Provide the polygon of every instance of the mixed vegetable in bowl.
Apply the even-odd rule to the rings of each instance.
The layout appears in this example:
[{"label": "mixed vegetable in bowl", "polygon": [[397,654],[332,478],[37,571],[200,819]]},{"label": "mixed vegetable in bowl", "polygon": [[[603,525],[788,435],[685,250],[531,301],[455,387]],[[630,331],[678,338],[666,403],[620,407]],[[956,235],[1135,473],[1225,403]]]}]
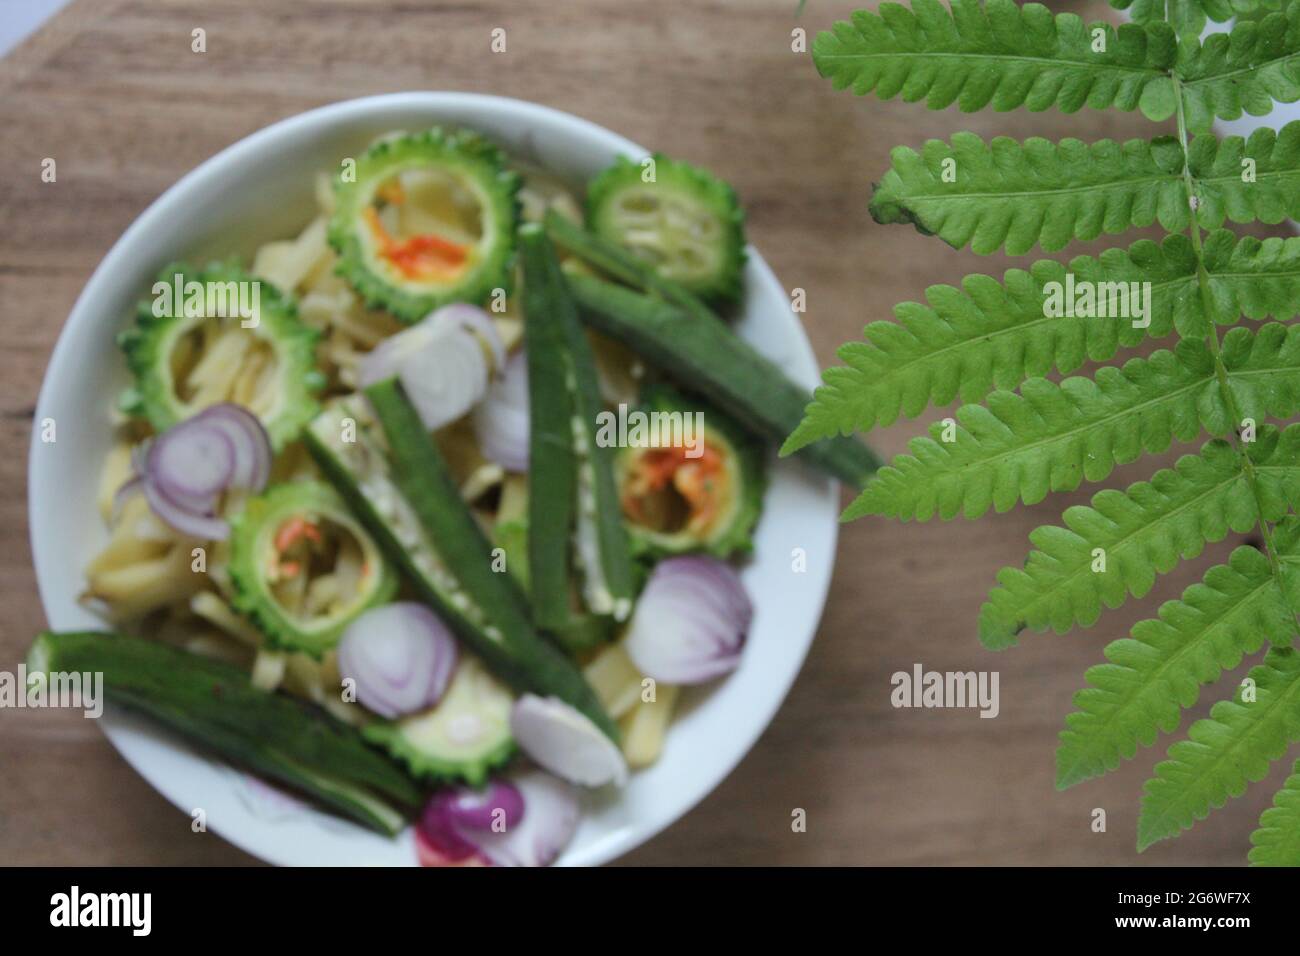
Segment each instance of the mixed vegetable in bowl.
[{"label": "mixed vegetable in bowl", "polygon": [[[616,787],[659,757],[680,688],[720,678],[739,665],[753,609],[732,561],[745,557],[763,506],[767,445],[792,431],[809,396],[737,336],[720,313],[740,300],[745,250],[742,213],[731,189],[709,173],[663,156],[619,160],[587,185],[585,206],[546,173],[514,162],[473,131],[438,129],[385,136],[318,190],[321,214],[295,238],[262,246],[251,264],[168,265],[120,341],[134,382],[122,399],[118,441],[103,470],[101,505],[110,540],[87,568],[85,598],[117,632],[43,633],[31,648],[31,672],[103,671],[109,699],[152,716],[221,756],[376,831],[395,835],[414,821],[421,863],[548,864],[563,850],[579,820],[579,788]],[[856,485],[875,464],[868,449],[851,439],[830,439],[803,452],[808,462]]]}]

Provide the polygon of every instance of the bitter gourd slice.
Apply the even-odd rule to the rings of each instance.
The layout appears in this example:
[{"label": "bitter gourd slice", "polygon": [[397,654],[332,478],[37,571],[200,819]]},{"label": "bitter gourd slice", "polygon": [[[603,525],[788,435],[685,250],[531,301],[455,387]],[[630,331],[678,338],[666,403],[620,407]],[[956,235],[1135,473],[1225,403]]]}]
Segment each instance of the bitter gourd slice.
[{"label": "bitter gourd slice", "polygon": [[386,748],[391,755],[403,762],[416,778],[438,782],[460,780],[474,786],[484,784],[490,771],[506,763],[516,750],[509,722],[514,699],[509,690],[489,673],[478,659],[462,651],[456,671],[441,700],[428,710],[391,721],[376,721],[363,728],[365,738]]},{"label": "bitter gourd slice", "polygon": [[[210,405],[230,400],[248,408],[260,418],[276,450],[295,438],[318,409],[315,397],[326,381],[315,365],[315,348],[319,333],[297,320],[295,304],[270,283],[257,280],[234,263],[212,263],[200,270],[179,262],[159,272],[154,298],[138,303],[135,324],[117,338],[135,382],[122,398],[123,411],[146,418],[159,433]],[[246,318],[238,314],[236,303],[242,302],[254,316]]]},{"label": "bitter gourd slice", "polygon": [[[752,551],[752,530],[761,512],[766,482],[763,447],[722,413],[686,398],[663,384],[647,387],[639,417],[632,420],[628,440],[619,454],[617,476],[625,520],[633,539],[647,553],[656,556],[702,550],[724,558],[736,553]],[[634,434],[637,427],[647,429],[644,437]]]},{"label": "bitter gourd slice", "polygon": [[587,224],[596,235],[618,244],[651,265],[657,274],[706,299],[733,300],[739,295],[746,256],[743,211],[732,187],[703,169],[658,153],[640,163],[622,156],[589,183],[587,195]]},{"label": "bitter gourd slice", "polygon": [[[435,129],[379,140],[356,160],[354,171],[344,167],[335,180],[335,209],[329,224],[329,240],[339,257],[337,272],[354,287],[368,305],[384,308],[406,323],[418,321],[438,306],[453,302],[483,303],[497,287],[508,290],[519,210],[517,196],[519,176],[506,167],[502,152],[476,132]],[[460,218],[459,225],[394,237],[391,220],[385,224],[386,209],[411,201],[402,182],[418,175],[444,191],[445,218]]]},{"label": "bitter gourd slice", "polygon": [[616,243],[598,236],[553,210],[546,213],[544,223],[547,233],[556,245],[602,273],[638,290],[662,299],[701,321],[722,323],[723,319],[701,299],[682,285],[659,274],[651,265]]},{"label": "bitter gourd slice", "polygon": [[366,744],[358,731],[305,702],[256,688],[239,668],[155,642],[98,632],[44,632],[34,641],[27,658],[28,673],[102,673],[105,694],[110,701],[147,714],[231,761],[287,785],[375,830],[391,835],[398,833],[422,798],[421,790],[395,762]]},{"label": "bitter gourd slice", "polygon": [[348,623],[366,609],[390,601],[397,588],[397,574],[381,549],[331,486],[314,480],[280,484],[249,500],[233,518],[229,572],[234,592],[232,603],[258,627],[272,647],[309,653],[316,658],[335,646]]}]

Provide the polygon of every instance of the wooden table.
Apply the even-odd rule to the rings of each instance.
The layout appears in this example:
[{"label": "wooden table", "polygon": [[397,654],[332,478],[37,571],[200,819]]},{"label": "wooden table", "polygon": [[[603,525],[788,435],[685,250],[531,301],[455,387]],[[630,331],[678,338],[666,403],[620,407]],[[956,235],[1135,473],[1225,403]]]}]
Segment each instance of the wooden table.
[{"label": "wooden table", "polygon": [[[25,452],[42,372],[65,316],[96,263],[145,206],[195,164],[256,129],[313,106],[362,95],[413,89],[473,90],[527,98],[578,114],[653,147],[711,167],[735,184],[748,207],[750,235],[786,285],[808,290],[807,330],[823,364],[869,320],[888,317],[892,304],[974,271],[1001,271],[1007,263],[955,252],[906,228],[876,226],[865,212],[871,182],[886,167],[889,148],[966,128],[985,134],[1126,138],[1151,132],[1139,118],[1109,114],[960,114],[836,93],[789,44],[796,24],[812,33],[848,13],[850,3],[811,0],[797,21],[794,0],[628,4],[619,0],[494,0],[456,3],[79,0],[0,63],[0,509],[0,669],[13,670],[42,621],[27,545]],[[1025,864],[1237,863],[1244,860],[1248,836],[1286,768],[1180,839],[1136,856],[1134,840],[1138,795],[1157,754],[1149,750],[1117,773],[1061,794],[1053,790],[1053,749],[1072,695],[1105,643],[1203,573],[1205,557],[1162,579],[1151,599],[1106,615],[1095,629],[1059,638],[1039,634],[997,657],[978,646],[973,622],[997,567],[1022,560],[1030,528],[1055,519],[1076,495],[981,521],[909,525],[870,519],[845,527],[822,627],[802,675],[768,732],[727,781],[682,821],[624,860],[636,864]],[[69,712],[1,711],[0,721],[0,864],[234,864],[254,861],[213,835],[201,835],[122,761],[93,724]],[[890,675],[918,663],[937,670],[999,670],[1002,713],[984,721],[973,711],[898,711],[889,706]],[[910,422],[873,435],[877,447],[895,453],[922,427]],[[490,30],[507,29],[507,53],[489,54]],[[1115,16],[1098,0],[1074,6],[1090,18]],[[1091,833],[1091,812],[1099,806],[1108,812],[1108,832]],[[191,30],[206,29],[207,53],[191,53]],[[58,160],[56,184],[40,180],[45,156]],[[791,832],[792,809],[807,810],[807,832]],[[1136,480],[1155,466],[1121,468],[1116,480]]]}]

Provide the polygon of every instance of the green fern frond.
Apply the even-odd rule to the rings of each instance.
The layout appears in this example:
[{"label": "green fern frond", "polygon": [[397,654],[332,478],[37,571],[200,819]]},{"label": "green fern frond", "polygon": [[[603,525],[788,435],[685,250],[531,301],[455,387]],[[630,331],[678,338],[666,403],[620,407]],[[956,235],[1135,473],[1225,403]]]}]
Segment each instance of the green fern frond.
[{"label": "green fern frond", "polygon": [[1230,700],[1219,701],[1212,709],[1209,718],[1197,721],[1189,728],[1188,739],[1171,745],[1167,760],[1161,762],[1145,786],[1138,823],[1138,850],[1179,833],[1244,791],[1248,783],[1261,779],[1270,767],[1300,735],[1300,654],[1291,649],[1272,649],[1262,664],[1250,670],[1248,678],[1253,684],[1254,701],[1241,702],[1241,690]]},{"label": "green fern frond", "polygon": [[898,455],[888,467],[881,469],[844,513],[844,520],[869,514],[926,520],[938,513],[944,520],[961,513],[968,518],[979,517],[992,507],[1001,514],[1018,503],[1035,504],[1051,492],[1073,490],[1084,481],[1100,481],[1117,465],[1133,461],[1144,452],[1164,451],[1174,439],[1190,442],[1204,427],[1213,435],[1225,434],[1229,420],[1218,394],[1213,363],[1204,345],[1184,340],[1174,352],[1159,350],[1149,357],[1099,369],[1094,379],[1071,377],[1058,384],[1044,379],[1028,379],[1018,393],[994,391],[983,405],[963,405],[955,415],[959,428],[937,422],[931,429],[932,438],[914,438],[909,445],[912,455]]},{"label": "green fern frond", "polygon": [[1281,789],[1275,794],[1272,806],[1264,811],[1259,822],[1259,826],[1250,837],[1252,845],[1248,858],[1251,865],[1266,866],[1300,866],[1300,761],[1297,761]]},{"label": "green fern frond", "polygon": [[[931,427],[932,438],[917,438],[908,444],[912,454],[899,456],[876,474],[842,516],[845,521],[868,514],[927,520],[932,516],[977,518],[993,506],[1000,514],[1021,502],[1034,505],[1052,491],[1067,491],[1108,476],[1115,466],[1135,460],[1144,452],[1163,452],[1174,440],[1191,441],[1202,428],[1214,437],[1273,418],[1285,418],[1300,411],[1300,327],[1269,323],[1256,329],[1234,328],[1225,335],[1217,358],[1200,342],[1184,339],[1173,352],[1157,351],[1149,357],[1099,369],[1094,380],[1074,376],[1058,383],[1031,378],[1016,392],[994,391],[983,405],[964,405],[956,411],[957,428],[940,422]],[[1233,401],[1227,405],[1221,386],[1226,386]]]},{"label": "green fern frond", "polygon": [[1282,431],[1265,424],[1248,447],[1254,481],[1244,473],[1242,456],[1223,440],[1211,440],[1198,454],[1182,456],[1172,469],[1161,469],[1149,480],[1131,484],[1124,492],[1107,488],[1094,496],[1090,506],[1069,507],[1063,515],[1063,526],[1041,526],[1029,535],[1034,547],[1022,567],[1003,568],[979,615],[979,637],[991,650],[1012,646],[1022,630],[1065,632],[1077,625],[1088,627],[1095,623],[1104,608],[1117,608],[1129,597],[1145,597],[1159,575],[1200,554],[1206,544],[1222,540],[1229,530],[1246,533],[1260,520],[1275,521],[1300,504],[1300,424]]},{"label": "green fern frond", "polygon": [[1225,334],[1221,343],[1220,360],[1226,373],[1227,385],[1234,401],[1235,410],[1243,421],[1233,422],[1233,427],[1244,427],[1247,418],[1259,423],[1267,417],[1286,418],[1300,411],[1300,326],[1288,326],[1277,323],[1266,323],[1253,330],[1242,327],[1232,329]]},{"label": "green fern frond", "polygon": [[[864,330],[865,341],[845,344],[837,353],[845,365],[827,368],[801,423],[782,448],[783,456],[822,438],[891,425],[900,417],[915,417],[930,405],[980,401],[994,388],[1012,389],[1028,378],[1075,372],[1087,361],[1109,361],[1121,348],[1168,335],[1173,324],[1182,336],[1202,339],[1210,328],[1198,281],[1196,256],[1186,235],[1171,235],[1159,244],[1143,239],[1126,250],[1109,248],[1098,257],[1078,256],[1066,265],[1049,260],[1006,272],[1001,283],[985,275],[966,276],[960,289],[942,284],[926,290],[926,303],[907,302],[895,307],[895,321],[872,322]],[[1240,317],[1290,319],[1300,312],[1300,237],[1257,239],[1219,230],[1207,235],[1202,251],[1204,288],[1216,323],[1234,324]],[[1150,282],[1149,327],[1142,328],[1125,318],[1068,320],[1045,313],[1049,283],[1064,283],[1069,275],[1076,286],[1110,283]]]},{"label": "green fern frond", "polygon": [[[1088,361],[1109,361],[1120,348],[1168,335],[1174,324],[1198,323],[1203,310],[1197,285],[1197,260],[1186,236],[1170,236],[1161,244],[1142,239],[1127,250],[1109,249],[1098,258],[1079,256],[1065,264],[1049,260],[1035,262],[1029,270],[1013,269],[1005,272],[1002,283],[983,275],[966,276],[960,289],[942,284],[926,289],[926,303],[905,302],[895,307],[895,321],[872,322],[864,331],[865,341],[846,344],[837,353],[846,366],[827,369],[801,424],[781,451],[785,455],[823,437],[892,424],[899,416],[914,417],[931,404],[944,405],[958,398],[967,403],[982,400],[993,388],[1015,388],[1027,378],[1075,371]],[[1066,282],[1098,288],[1104,283],[1150,282],[1149,327],[1122,316],[1069,320],[1044,308],[1051,292],[1064,289]]]},{"label": "green fern frond", "polygon": [[1187,128],[1198,133],[1208,132],[1215,119],[1237,119],[1244,112],[1255,117],[1272,112],[1274,102],[1289,103],[1300,99],[1300,8],[1292,7],[1285,13],[1271,13],[1261,19],[1238,22],[1229,33],[1210,34],[1200,45],[1188,43],[1181,46],[1175,73],[1180,80]]},{"label": "green fern frond", "polygon": [[[816,37],[811,51],[816,68],[839,89],[850,88],[857,95],[873,92],[884,101],[897,96],[908,103],[925,100],[929,109],[940,109],[955,103],[964,113],[991,107],[1000,112],[1024,107],[1035,112],[1055,107],[1068,114],[1083,108],[1133,110],[1143,103],[1143,92],[1153,83],[1166,84],[1177,54],[1174,32],[1166,23],[1127,24],[1117,29],[1106,23],[1087,24],[1075,14],[1056,14],[1036,2],[1020,6],[1012,0],[991,0],[984,6],[974,0],[952,0],[951,11],[935,0],[916,0],[910,9],[890,2],[881,5],[878,13],[861,11]],[[1173,110],[1154,114],[1153,118],[1165,119]]]},{"label": "green fern frond", "polygon": [[1176,731],[1183,711],[1198,701],[1201,686],[1217,680],[1224,671],[1237,667],[1245,654],[1257,652],[1269,634],[1285,634],[1290,613],[1271,572],[1267,557],[1253,547],[1241,546],[1233,550],[1227,564],[1210,568],[1202,582],[1186,589],[1179,600],[1163,603],[1156,619],[1143,620],[1133,627],[1130,638],[1111,642],[1104,651],[1108,663],[1090,668],[1084,676],[1088,686],[1074,695],[1075,712],[1068,716],[1056,755],[1056,787],[1063,789],[1116,768],[1122,760],[1134,757],[1138,745],[1151,746],[1159,733]]},{"label": "green fern frond", "polygon": [[1202,228],[1216,229],[1228,221],[1241,224],[1256,222],[1275,224],[1300,214],[1300,120],[1286,124],[1280,131],[1260,127],[1247,138],[1231,136],[1219,141],[1212,135],[1201,135],[1189,143],[1186,166],[1193,179],[1197,205],[1196,220]]},{"label": "green fern frond", "polygon": [[[1300,237],[1258,239],[1248,236],[1239,238],[1225,228],[1207,234],[1202,249],[1206,291],[1210,297],[1214,320],[1219,324],[1234,324],[1242,315],[1255,320],[1270,318],[1287,321],[1300,313]],[[1178,331],[1184,336],[1203,337],[1210,331],[1204,309],[1191,306],[1178,312]]]},{"label": "green fern frond", "polygon": [[1062,527],[1050,525],[1037,528],[1029,537],[1034,546],[1022,568],[1006,567],[996,575],[1000,586],[992,590],[979,615],[979,636],[986,646],[999,649],[1014,644],[1021,630],[1066,632],[1076,625],[1092,626],[1104,608],[1118,608],[1130,595],[1140,598],[1150,591],[1159,575],[1200,554],[1206,543],[1222,540],[1229,531],[1246,532],[1259,520],[1255,496],[1243,473],[1241,457],[1227,442],[1216,439],[1206,444],[1199,454],[1182,456],[1173,468],[1160,470],[1148,481],[1136,482],[1123,491],[1108,489],[1096,493],[1090,505],[1066,509]]},{"label": "green fern frond", "polygon": [[[1000,136],[987,143],[973,133],[956,133],[950,143],[928,140],[920,153],[902,146],[891,151],[891,168],[876,187],[869,208],[877,223],[911,222],[923,234],[935,234],[957,249],[969,244],[975,252],[986,255],[1004,247],[1008,254],[1023,254],[1037,245],[1048,251],[1059,250],[1073,240],[1089,240],[1158,222],[1169,232],[1182,231],[1191,221],[1183,179],[1184,153],[1176,138],[1168,137],[1119,143],[1108,139],[1091,144],[1068,138],[1057,144],[1035,136],[1022,142]],[[1239,206],[1250,205],[1225,182],[1218,185]],[[1227,161],[1216,153],[1203,158],[1218,170]]]},{"label": "green fern frond", "polygon": [[[816,38],[813,62],[836,88],[963,110],[1136,109],[1152,120],[1173,117],[1177,135],[1129,142],[992,138],[966,133],[895,151],[869,205],[876,222],[906,224],[976,253],[1047,251],[1157,223],[1178,235],[1056,265],[1050,262],[928,289],[923,303],[904,303],[839,351],[843,366],[827,370],[783,454],[825,437],[870,429],[954,400],[965,403],[873,478],[842,516],[977,517],[1106,478],[1116,466],[1206,433],[1214,439],[1148,480],[1094,495],[1089,506],[1066,509],[1060,525],[1036,529],[1024,568],[1003,569],[980,614],[979,638],[991,648],[1011,645],[1023,629],[1064,631],[1096,623],[1103,609],[1149,594],[1159,576],[1233,532],[1258,534],[1259,548],[1243,547],[1105,651],[1106,663],[1089,670],[1059,743],[1056,775],[1061,788],[1105,772],[1178,725],[1205,685],[1266,644],[1273,645],[1237,699],[1219,703],[1174,746],[1145,787],[1138,836],[1139,849],[1186,829],[1258,779],[1300,734],[1300,651],[1294,650],[1300,583],[1300,423],[1281,430],[1264,422],[1300,414],[1300,329],[1280,324],[1300,315],[1300,239],[1238,238],[1222,226],[1300,219],[1300,123],[1217,139],[1213,121],[1268,114],[1276,102],[1300,102],[1300,3],[1287,0],[1109,0],[1134,22],[1117,30],[1008,0],[913,0],[910,8],[887,2]],[[1252,863],[1300,865],[1300,767],[1300,761],[1253,836]],[[1173,330],[1181,339],[1174,348],[1053,384],[1046,376],[1069,374]],[[1115,306],[1121,283],[1143,282],[1144,301],[1111,317],[1095,308],[1107,282],[1106,303]],[[1084,306],[1057,319],[1058,288],[1083,286]],[[1205,23],[1236,19],[1229,31],[1200,38]],[[1263,324],[1231,329],[1244,317]]]}]

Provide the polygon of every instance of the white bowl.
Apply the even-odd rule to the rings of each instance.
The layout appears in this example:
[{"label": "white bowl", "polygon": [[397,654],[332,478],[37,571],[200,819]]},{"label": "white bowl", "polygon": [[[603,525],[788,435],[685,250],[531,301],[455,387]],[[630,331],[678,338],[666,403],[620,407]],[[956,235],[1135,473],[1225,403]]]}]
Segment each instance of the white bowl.
[{"label": "white bowl", "polygon": [[[287,119],[245,138],[202,164],[165,192],[121,237],[91,277],[58,340],[39,397],[35,419],[57,421],[57,442],[43,444],[35,428],[28,471],[31,541],[41,600],[52,629],[101,628],[101,622],[77,603],[86,564],[107,538],[95,509],[97,479],[110,443],[110,410],[128,375],[114,339],[159,268],[174,259],[250,254],[263,241],[295,235],[314,215],[313,178],[386,131],[444,123],[470,126],[578,186],[621,154],[643,156],[646,150],[612,132],[562,112],[516,100],[461,93],[403,93],[342,102]],[[838,497],[833,482],[787,460],[775,465],[752,561],[742,574],[757,611],[743,662],[735,674],[686,696],[658,764],[634,775],[623,792],[588,794],[580,829],[559,862],[598,865],[634,848],[685,814],[729,773],[762,733],[787,693],[816,631],[831,576],[837,532]],[[186,813],[204,810],[208,827],[247,851],[276,864],[414,864],[416,859],[411,831],[392,841],[288,799],[219,761],[204,758],[175,736],[142,718],[110,708],[101,719],[105,732],[126,760],[169,800]],[[814,356],[781,286],[762,258],[751,249],[739,332],[805,386],[817,384]],[[795,548],[805,551],[807,571],[793,571]],[[189,832],[178,820],[176,834]]]}]

